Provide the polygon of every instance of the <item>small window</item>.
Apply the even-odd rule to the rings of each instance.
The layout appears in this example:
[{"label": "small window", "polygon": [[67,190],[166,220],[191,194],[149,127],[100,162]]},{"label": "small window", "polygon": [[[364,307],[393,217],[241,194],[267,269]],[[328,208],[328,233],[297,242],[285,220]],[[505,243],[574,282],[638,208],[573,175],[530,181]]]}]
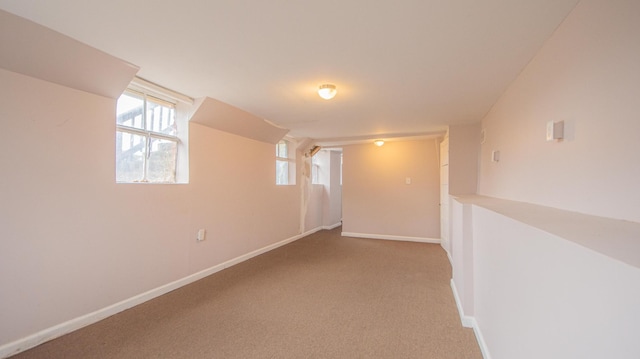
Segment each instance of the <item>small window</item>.
[{"label": "small window", "polygon": [[177,136],[176,115],[176,104],[155,97],[150,94],[129,89],[119,97],[117,104],[116,133],[116,183],[176,183],[176,170],[177,152],[180,141]]},{"label": "small window", "polygon": [[276,146],[276,185],[295,185],[295,149],[291,142],[287,140],[281,140]]},{"label": "small window", "polygon": [[320,163],[319,158],[316,153],[316,155],[312,156],[311,159],[311,176],[312,184],[321,184],[320,181],[319,177],[320,173]]}]

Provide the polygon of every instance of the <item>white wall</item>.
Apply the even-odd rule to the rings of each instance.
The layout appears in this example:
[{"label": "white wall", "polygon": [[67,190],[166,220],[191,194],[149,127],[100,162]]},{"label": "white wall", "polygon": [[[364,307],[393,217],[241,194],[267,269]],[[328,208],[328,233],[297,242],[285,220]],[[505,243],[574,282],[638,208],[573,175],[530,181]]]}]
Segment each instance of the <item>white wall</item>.
[{"label": "white wall", "polygon": [[[373,143],[344,146],[343,154],[343,231],[349,233],[398,236],[432,239],[440,239],[439,190],[439,174],[437,144],[435,140],[422,140],[420,141],[407,141],[387,142],[381,147],[377,147]],[[407,177],[411,178],[411,185],[404,184]]]},{"label": "white wall", "polygon": [[330,227],[340,224],[342,217],[342,186],[340,182],[341,168],[341,152],[335,151],[320,151],[321,158],[320,161],[320,181],[324,184],[323,201],[323,226]]},{"label": "white wall", "polygon": [[[311,231],[321,228],[328,229],[340,225],[341,213],[341,199],[340,172],[340,153],[328,150],[321,150],[314,155],[313,159],[317,164],[317,183],[313,184],[310,176],[309,178],[307,194],[308,195],[307,204],[305,211],[305,231]],[[310,157],[304,159],[309,167],[309,174],[312,174],[311,170],[312,162]]]},{"label": "white wall", "polygon": [[474,316],[474,257],[473,222],[471,205],[463,203],[456,199],[450,200],[451,215],[450,254],[452,262],[452,282],[455,287],[459,308],[463,324],[470,327],[474,324],[468,319]]},{"label": "white wall", "polygon": [[[114,171],[115,117],[115,100],[97,96],[0,69],[0,167],[4,170],[0,187],[0,347],[29,335],[108,306],[249,252],[297,235],[299,228],[300,195],[299,186],[275,186],[274,146],[228,134],[196,124],[190,126],[190,184],[170,185],[116,184]],[[207,228],[207,240],[199,243],[194,240],[198,228]]]},{"label": "white wall", "polygon": [[[582,0],[505,93],[482,122],[486,132],[486,143],[482,145],[479,194],[533,203],[584,213],[640,222],[640,140],[640,40],[640,2],[633,0]],[[557,143],[545,141],[546,121],[565,121],[566,140]],[[499,163],[491,163],[491,150],[499,150],[501,154]]]},{"label": "white wall", "polygon": [[640,358],[640,343],[637,339],[637,325],[640,320],[640,272],[638,268],[610,258],[567,240],[478,206],[473,206],[473,231],[475,311],[474,315],[491,357],[497,359],[579,358],[583,359],[612,358]]},{"label": "white wall", "polygon": [[[324,201],[325,186],[322,181],[314,184],[312,178],[313,177],[312,162],[312,158],[308,157],[303,157],[303,160],[306,166],[301,177],[301,181],[308,181],[304,184],[308,197],[305,212],[305,230],[310,230],[322,227],[323,223],[323,209],[325,205]],[[315,155],[315,159],[324,158],[326,155],[320,152]],[[305,179],[305,174],[309,175]]]}]

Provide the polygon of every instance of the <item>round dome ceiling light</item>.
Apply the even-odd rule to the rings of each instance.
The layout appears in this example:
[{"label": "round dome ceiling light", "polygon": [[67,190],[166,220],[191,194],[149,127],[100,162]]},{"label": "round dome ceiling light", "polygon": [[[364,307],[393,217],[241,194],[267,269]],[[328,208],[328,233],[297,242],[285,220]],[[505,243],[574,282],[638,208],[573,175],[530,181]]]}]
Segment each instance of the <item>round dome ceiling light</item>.
[{"label": "round dome ceiling light", "polygon": [[336,96],[337,91],[336,86],[332,84],[323,84],[319,86],[318,92],[319,96],[326,100],[329,100]]}]

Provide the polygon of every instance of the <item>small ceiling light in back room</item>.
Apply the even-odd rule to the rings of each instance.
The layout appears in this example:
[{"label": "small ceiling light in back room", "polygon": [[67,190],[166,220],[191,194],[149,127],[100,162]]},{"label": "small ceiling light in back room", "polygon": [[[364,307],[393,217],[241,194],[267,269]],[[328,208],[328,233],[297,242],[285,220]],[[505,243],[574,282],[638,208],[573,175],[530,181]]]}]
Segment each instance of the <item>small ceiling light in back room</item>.
[{"label": "small ceiling light in back room", "polygon": [[318,92],[319,96],[326,100],[329,100],[336,96],[337,91],[336,86],[332,84],[323,84],[319,86]]},{"label": "small ceiling light in back room", "polygon": [[382,140],[375,140],[374,143],[376,146],[380,147],[384,145],[384,141]]}]

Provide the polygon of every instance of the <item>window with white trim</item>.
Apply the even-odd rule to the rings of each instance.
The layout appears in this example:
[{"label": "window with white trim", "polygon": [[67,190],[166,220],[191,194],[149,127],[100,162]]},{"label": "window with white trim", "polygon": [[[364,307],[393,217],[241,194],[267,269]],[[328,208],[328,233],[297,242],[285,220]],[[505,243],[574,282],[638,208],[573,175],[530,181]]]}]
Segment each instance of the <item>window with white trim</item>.
[{"label": "window with white trim", "polygon": [[276,185],[295,185],[295,176],[296,172],[295,163],[295,148],[291,141],[282,139],[276,146]]},{"label": "window with white trim", "polygon": [[318,154],[317,154],[311,157],[311,183],[314,184],[321,184],[320,181],[320,163]]},{"label": "window with white trim", "polygon": [[176,104],[159,98],[150,93],[131,89],[127,89],[120,97],[117,102],[116,135],[116,183],[176,183],[176,171],[177,153],[180,140],[177,135],[176,114]]}]

